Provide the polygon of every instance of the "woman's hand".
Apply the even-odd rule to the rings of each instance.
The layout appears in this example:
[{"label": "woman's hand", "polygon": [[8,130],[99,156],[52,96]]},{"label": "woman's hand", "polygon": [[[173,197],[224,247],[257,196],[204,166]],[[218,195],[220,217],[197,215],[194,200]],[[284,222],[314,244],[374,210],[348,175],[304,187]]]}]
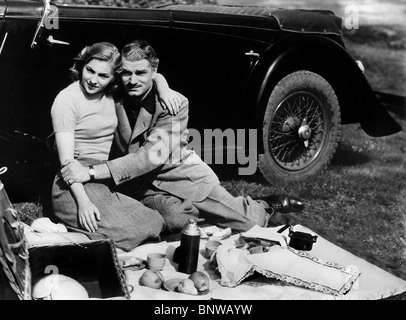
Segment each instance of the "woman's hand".
[{"label": "woman's hand", "polygon": [[175,91],[170,88],[168,83],[163,75],[159,73],[156,73],[154,80],[156,84],[159,100],[163,108],[168,110],[171,115],[176,115],[180,109],[181,103],[181,97],[178,92]]},{"label": "woman's hand", "polygon": [[164,109],[167,109],[170,113],[172,115],[176,115],[179,111],[181,104],[181,99],[179,94],[175,91],[169,88],[166,89],[166,90],[161,93],[163,94],[159,94],[159,100]]},{"label": "woman's hand", "polygon": [[97,231],[98,227],[96,222],[101,220],[101,215],[97,207],[89,200],[87,201],[81,201],[78,205],[78,211],[79,221],[80,225],[88,231],[93,233]]}]

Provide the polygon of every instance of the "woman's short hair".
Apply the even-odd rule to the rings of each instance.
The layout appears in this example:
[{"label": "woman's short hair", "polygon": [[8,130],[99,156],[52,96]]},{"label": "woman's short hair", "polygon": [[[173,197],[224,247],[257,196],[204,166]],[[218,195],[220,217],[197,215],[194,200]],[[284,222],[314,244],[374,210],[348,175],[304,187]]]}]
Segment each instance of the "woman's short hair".
[{"label": "woman's short hair", "polygon": [[107,42],[98,42],[86,47],[82,49],[80,53],[75,57],[73,65],[70,69],[70,75],[73,80],[76,81],[81,79],[83,69],[85,65],[94,59],[101,61],[111,62],[114,74],[118,73],[121,66],[121,57],[119,52],[117,48],[114,44]]},{"label": "woman's short hair", "polygon": [[147,41],[143,40],[135,40],[125,45],[122,51],[122,58],[128,61],[132,62],[142,60],[144,59],[148,61],[153,69],[158,69],[159,60],[157,55],[154,49]]}]

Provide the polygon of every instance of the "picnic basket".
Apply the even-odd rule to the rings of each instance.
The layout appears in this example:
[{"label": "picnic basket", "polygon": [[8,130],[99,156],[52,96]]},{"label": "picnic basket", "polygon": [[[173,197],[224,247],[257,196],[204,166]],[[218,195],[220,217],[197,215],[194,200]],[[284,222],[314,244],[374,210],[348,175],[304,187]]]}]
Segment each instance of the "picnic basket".
[{"label": "picnic basket", "polygon": [[0,179],[0,300],[32,300],[32,288],[35,283],[47,275],[56,273],[70,277],[79,282],[87,291],[90,298],[101,299],[130,299],[130,293],[126,281],[125,275],[118,260],[114,243],[109,239],[91,240],[78,243],[72,242],[30,246],[24,234],[24,228],[17,211],[13,208],[3,184]]}]

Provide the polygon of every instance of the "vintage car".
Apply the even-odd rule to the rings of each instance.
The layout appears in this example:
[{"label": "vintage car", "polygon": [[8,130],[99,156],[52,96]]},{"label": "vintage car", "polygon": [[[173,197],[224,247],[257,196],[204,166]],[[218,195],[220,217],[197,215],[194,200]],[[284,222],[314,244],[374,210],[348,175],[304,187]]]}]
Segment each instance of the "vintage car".
[{"label": "vintage car", "polygon": [[[280,179],[300,181],[314,177],[324,171],[336,151],[342,125],[359,123],[367,134],[376,137],[394,134],[401,129],[378,100],[362,71],[362,63],[354,60],[346,50],[342,34],[342,19],[330,11],[312,10],[286,10],[277,8],[174,4],[145,9],[135,9],[95,6],[58,5],[47,0],[0,0],[0,167],[7,166],[10,171],[1,178],[11,193],[16,190],[22,195],[31,184],[30,194],[47,184],[42,183],[55,173],[56,156],[46,148],[45,139],[51,132],[50,108],[57,93],[71,82],[68,72],[74,56],[86,45],[99,41],[111,41],[119,47],[134,39],[145,39],[154,46],[160,58],[159,70],[167,79],[171,87],[188,97],[190,104],[189,126],[194,134],[190,143],[210,165],[220,160],[210,159],[214,150],[238,155],[233,159],[227,156],[222,159],[243,167],[249,165],[241,155],[255,154],[255,172],[257,168],[272,183]],[[196,132],[202,133],[201,146],[196,145]]]}]

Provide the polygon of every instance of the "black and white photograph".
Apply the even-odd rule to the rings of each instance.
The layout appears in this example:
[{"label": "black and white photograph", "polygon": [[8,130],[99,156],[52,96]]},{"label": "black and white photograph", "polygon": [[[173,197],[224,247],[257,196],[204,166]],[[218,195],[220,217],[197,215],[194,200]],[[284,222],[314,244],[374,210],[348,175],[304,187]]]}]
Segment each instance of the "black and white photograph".
[{"label": "black and white photograph", "polygon": [[0,300],[129,300],[146,302],[143,315],[187,317],[228,316],[256,317],[267,309],[265,300],[315,301],[406,300],[406,0],[0,0]]}]

